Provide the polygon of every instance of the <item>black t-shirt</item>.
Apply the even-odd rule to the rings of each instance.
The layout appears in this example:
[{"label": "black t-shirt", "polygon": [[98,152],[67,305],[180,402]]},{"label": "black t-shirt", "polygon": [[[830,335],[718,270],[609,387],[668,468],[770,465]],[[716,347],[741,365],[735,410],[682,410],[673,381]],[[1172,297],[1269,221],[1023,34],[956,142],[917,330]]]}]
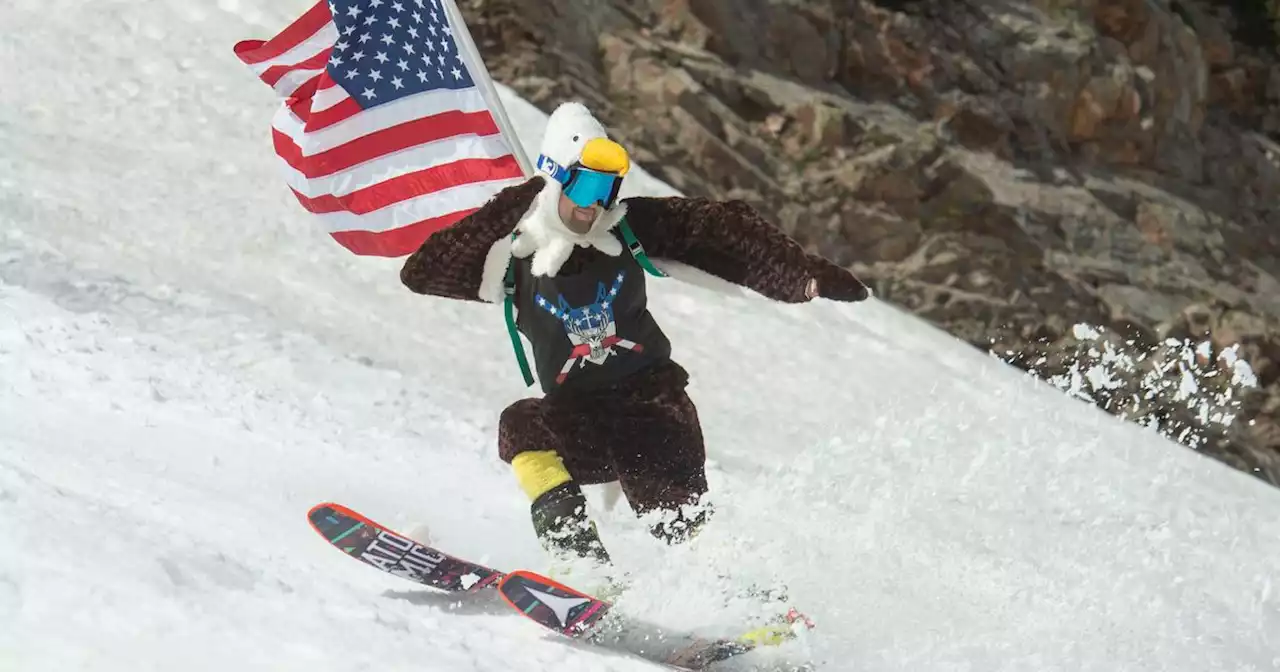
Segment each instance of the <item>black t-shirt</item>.
[{"label": "black t-shirt", "polygon": [[573,255],[585,257],[585,263],[571,263],[580,259],[570,258],[555,277],[533,276],[530,270],[531,258],[515,259],[518,316],[517,327],[530,341],[539,381],[544,392],[582,390],[614,383],[652,364],[670,358],[670,343],[648,310],[645,272],[626,249],[616,258],[591,249],[575,248]]}]

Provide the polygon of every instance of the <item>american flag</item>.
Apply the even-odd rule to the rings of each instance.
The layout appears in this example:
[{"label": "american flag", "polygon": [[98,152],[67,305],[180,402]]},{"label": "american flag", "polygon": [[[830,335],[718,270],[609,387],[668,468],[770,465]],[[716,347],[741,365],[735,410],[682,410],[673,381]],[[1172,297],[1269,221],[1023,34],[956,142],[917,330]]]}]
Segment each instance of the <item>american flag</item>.
[{"label": "american flag", "polygon": [[488,74],[451,0],[322,0],[272,39],[242,41],[235,46],[235,54],[285,100],[272,121],[274,150],[282,161],[287,183],[303,207],[318,216],[335,240],[355,254],[393,257],[413,253],[425,238],[465,217],[503,188],[525,179],[527,163],[509,126]]}]

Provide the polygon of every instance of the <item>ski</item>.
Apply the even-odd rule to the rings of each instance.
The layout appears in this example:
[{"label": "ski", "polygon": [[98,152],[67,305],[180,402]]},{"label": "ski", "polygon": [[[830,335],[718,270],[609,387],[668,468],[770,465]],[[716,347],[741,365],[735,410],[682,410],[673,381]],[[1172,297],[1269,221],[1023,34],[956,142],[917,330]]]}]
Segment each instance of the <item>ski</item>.
[{"label": "ski", "polygon": [[[417,542],[343,505],[328,502],[315,505],[307,514],[310,524],[331,546],[375,569],[431,588],[455,594],[497,594],[516,611],[539,624],[573,640],[627,654],[685,672],[699,672],[714,664],[764,646],[782,644],[803,630],[798,625],[814,626],[793,610],[786,616],[787,623],[759,628],[738,639],[711,639],[668,629],[616,612],[611,604],[527,570],[516,570],[508,573],[461,559]],[[808,666],[787,668],[804,671]]]},{"label": "ski", "polygon": [[313,529],[336,548],[368,565],[386,573],[432,588],[455,593],[476,593],[496,586],[504,574],[488,567],[458,558],[412,540],[344,506],[333,503],[322,503],[313,507],[307,515]]},{"label": "ski", "polygon": [[[793,638],[799,627],[812,627],[812,623],[793,610],[787,617],[788,624],[758,629],[749,635],[736,639],[710,639],[683,632],[673,631],[611,611],[610,604],[538,574],[524,570],[517,570],[504,575],[498,586],[503,599],[514,609],[540,625],[570,639],[633,655],[681,671],[698,672],[713,664],[751,651],[761,646],[777,645]],[[802,666],[793,669],[807,669]]]}]

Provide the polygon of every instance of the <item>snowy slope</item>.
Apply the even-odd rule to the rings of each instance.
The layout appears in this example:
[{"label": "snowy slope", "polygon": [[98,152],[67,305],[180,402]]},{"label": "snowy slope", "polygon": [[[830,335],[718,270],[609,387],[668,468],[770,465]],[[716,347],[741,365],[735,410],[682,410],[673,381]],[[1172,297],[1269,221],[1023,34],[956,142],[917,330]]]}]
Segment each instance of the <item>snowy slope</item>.
[{"label": "snowy slope", "polygon": [[[651,670],[642,662],[568,647],[503,611],[462,609],[341,557],[307,528],[303,515],[312,503],[333,498],[397,527],[428,521],[438,545],[500,567],[545,567],[528,525],[527,502],[494,452],[498,410],[524,394],[497,308],[413,296],[398,284],[396,261],[354,258],[318,232],[283,187],[268,144],[272,94],[234,59],[229,48],[237,39],[268,36],[306,7],[305,0],[97,0],[14,0],[0,9],[6,36],[0,53],[0,299],[0,670]],[[623,509],[603,512],[602,532],[621,563],[639,576],[626,607],[672,625],[732,628],[750,616],[745,605],[720,609],[718,573],[738,584],[781,578],[822,629],[813,653],[832,670],[1280,670],[1280,492],[1049,389],[884,304],[786,306],[669,281],[651,284],[654,307],[689,369],[709,445],[717,518],[697,544],[664,554]],[[537,144],[540,119],[535,109],[508,97],[526,143]]]}]

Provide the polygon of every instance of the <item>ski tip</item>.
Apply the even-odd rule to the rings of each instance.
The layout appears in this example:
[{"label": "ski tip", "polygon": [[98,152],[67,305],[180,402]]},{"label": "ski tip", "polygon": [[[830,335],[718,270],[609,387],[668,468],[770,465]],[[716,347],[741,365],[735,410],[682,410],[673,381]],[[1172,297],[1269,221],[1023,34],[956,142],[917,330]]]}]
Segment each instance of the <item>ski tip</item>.
[{"label": "ski tip", "polygon": [[330,517],[341,515],[345,515],[345,513],[339,505],[329,502],[324,502],[315,505],[307,511],[307,515],[308,523],[318,532],[322,532],[321,527],[321,522]]},{"label": "ski tip", "polygon": [[350,509],[340,504],[333,502],[320,502],[311,507],[308,511],[308,517],[312,517],[318,514],[336,513],[349,516],[363,517]]},{"label": "ski tip", "polygon": [[345,508],[338,504],[331,502],[322,502],[314,505],[308,511],[308,517],[312,518],[318,515],[326,515],[332,513],[345,512]]},{"label": "ski tip", "polygon": [[333,502],[322,502],[316,504],[309,509],[307,515],[309,520],[315,521],[319,518],[330,516],[339,516],[372,522],[368,517],[344,505]]},{"label": "ski tip", "polygon": [[504,601],[513,609],[545,627],[571,637],[579,637],[585,632],[609,610],[610,604],[540,574],[526,570],[515,570],[505,575],[498,584],[499,593]]},{"label": "ski tip", "polygon": [[307,515],[308,521],[315,532],[329,538],[329,532],[339,526],[354,522],[380,528],[381,526],[367,517],[343,505],[331,502],[323,502],[315,505],[309,510]]},{"label": "ski tip", "polygon": [[514,584],[542,586],[553,588],[572,595],[597,600],[596,598],[539,573],[528,570],[519,569],[507,573],[502,580],[499,587],[509,582]]},{"label": "ski tip", "polygon": [[337,505],[329,502],[323,502],[315,505],[308,510],[307,515],[308,521],[312,527],[318,531],[317,522],[327,517],[336,513]]}]

